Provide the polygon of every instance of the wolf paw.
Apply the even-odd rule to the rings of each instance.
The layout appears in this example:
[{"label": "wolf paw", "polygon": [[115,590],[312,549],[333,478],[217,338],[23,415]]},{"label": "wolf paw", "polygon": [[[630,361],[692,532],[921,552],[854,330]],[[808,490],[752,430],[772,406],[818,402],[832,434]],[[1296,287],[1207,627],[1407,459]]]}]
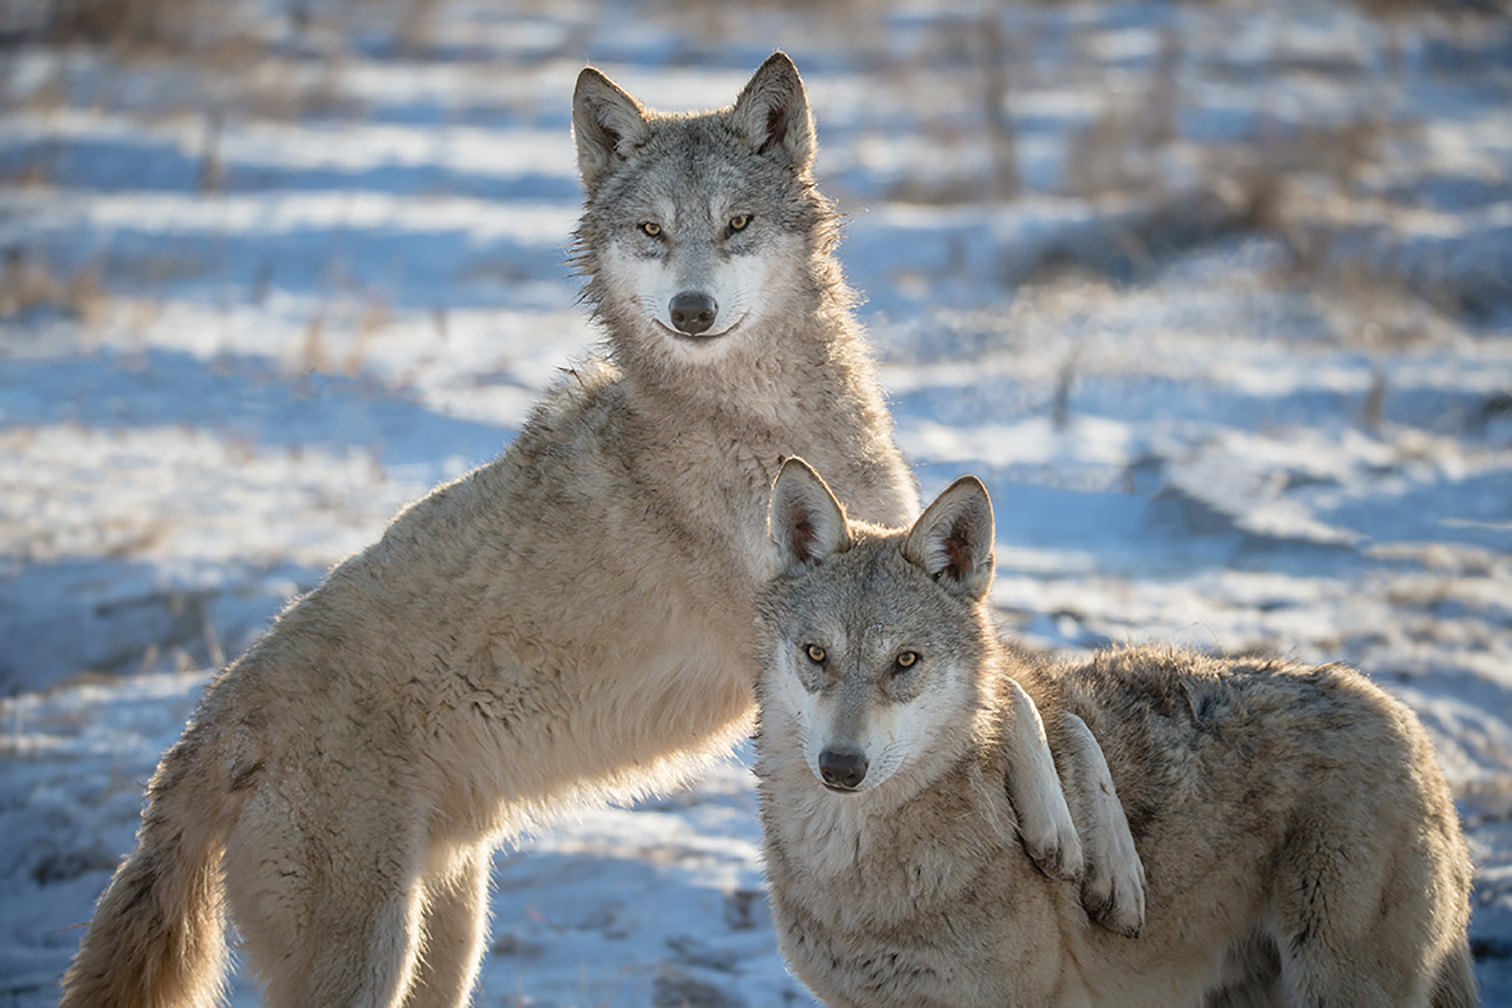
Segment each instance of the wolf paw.
[{"label": "wolf paw", "polygon": [[1130,845],[1126,858],[1105,858],[1098,870],[1089,870],[1083,881],[1081,896],[1082,903],[1087,912],[1105,928],[1130,938],[1137,938],[1142,930],[1145,912],[1145,877],[1142,863]]},{"label": "wolf paw", "polygon": [[[1049,877],[1069,881],[1082,879],[1084,862],[1083,848],[1068,811],[1064,813],[1063,822],[1057,813],[1064,811],[1064,803],[1059,810],[1054,802],[1047,802],[1037,811],[1020,813],[1020,834],[1027,853],[1041,871]],[[1039,828],[1031,828],[1030,823]]]}]

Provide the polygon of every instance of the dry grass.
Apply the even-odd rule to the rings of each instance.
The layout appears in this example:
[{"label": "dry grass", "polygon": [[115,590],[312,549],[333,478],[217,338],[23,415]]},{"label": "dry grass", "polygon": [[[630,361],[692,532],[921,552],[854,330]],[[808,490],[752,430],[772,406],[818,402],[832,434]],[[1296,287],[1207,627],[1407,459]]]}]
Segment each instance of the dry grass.
[{"label": "dry grass", "polygon": [[146,55],[180,51],[204,43],[208,33],[219,21],[213,5],[201,0],[58,0],[53,5],[47,40],[57,44],[82,44],[106,47],[119,54]]},{"label": "dry grass", "polygon": [[1412,17],[1428,15],[1452,18],[1457,20],[1512,15],[1512,4],[1505,0],[1352,0],[1354,5],[1374,17],[1383,19]]},{"label": "dry grass", "polygon": [[88,322],[99,318],[103,311],[105,300],[96,267],[92,265],[61,277],[46,263],[32,258],[20,249],[13,248],[5,253],[0,269],[0,319],[15,317],[36,309],[55,309],[77,319]]},{"label": "dry grass", "polygon": [[1089,197],[1109,192],[1144,193],[1161,188],[1161,155],[1177,140],[1176,119],[1180,96],[1177,74],[1184,59],[1179,35],[1169,27],[1161,33],[1160,51],[1144,90],[1131,96],[1112,100],[1103,111],[1071,136],[1067,153],[1065,188],[1069,194]]},{"label": "dry grass", "polygon": [[[367,355],[371,341],[394,323],[391,306],[387,301],[365,290],[357,290],[325,301],[311,316],[306,326],[297,365],[300,376],[323,374],[359,378],[368,371]],[[438,313],[441,336],[445,339],[444,314]]]},{"label": "dry grass", "polygon": [[[1144,86],[1114,98],[1070,139],[1063,192],[1091,200],[1111,194],[1141,196],[1152,210],[1128,230],[1124,250],[1106,249],[1097,254],[1139,268],[1141,258],[1157,263],[1163,256],[1237,233],[1251,232],[1279,239],[1289,258],[1283,275],[1344,291],[1401,283],[1401,277],[1379,275],[1383,265],[1347,251],[1362,219],[1378,219],[1395,212],[1361,182],[1388,160],[1395,144],[1416,139],[1419,125],[1393,116],[1382,103],[1366,98],[1353,117],[1322,124],[1296,124],[1268,118],[1239,139],[1201,144],[1181,137],[1176,127],[1183,99],[1180,83],[1184,54],[1178,36],[1167,30]],[[1380,90],[1383,80],[1365,77],[1355,64],[1297,69],[1283,47],[1271,56],[1275,74],[1306,73],[1348,77],[1350,87]],[[1451,312],[1458,308],[1446,302],[1438,307]]]},{"label": "dry grass", "polygon": [[[103,46],[118,54],[137,56],[222,52],[228,43],[247,43],[235,22],[227,16],[227,5],[216,0],[52,0],[47,13],[45,39],[54,44]],[[290,0],[286,8],[289,21],[302,34],[326,28],[347,29],[358,23],[388,35],[402,51],[418,51],[428,44],[433,13],[446,0]]]},{"label": "dry grass", "polygon": [[[221,0],[34,0],[32,11],[25,17],[0,18],[0,30],[21,42],[63,47],[91,47],[101,50],[122,68],[151,64],[166,70],[184,70],[195,76],[198,86],[186,90],[182,78],[172,73],[133,80],[132,114],[173,116],[200,110],[217,120],[245,116],[268,119],[289,119],[307,115],[359,115],[365,110],[339,98],[339,81],[352,38],[359,36],[407,54],[422,54],[430,47],[435,13],[448,0],[288,0],[282,11],[294,35],[272,47],[258,28],[238,16],[237,5]],[[61,104],[61,83],[33,88],[22,100],[33,111]],[[220,182],[211,135],[200,187],[213,193]],[[92,97],[96,105],[108,108],[116,99],[108,88]]]}]

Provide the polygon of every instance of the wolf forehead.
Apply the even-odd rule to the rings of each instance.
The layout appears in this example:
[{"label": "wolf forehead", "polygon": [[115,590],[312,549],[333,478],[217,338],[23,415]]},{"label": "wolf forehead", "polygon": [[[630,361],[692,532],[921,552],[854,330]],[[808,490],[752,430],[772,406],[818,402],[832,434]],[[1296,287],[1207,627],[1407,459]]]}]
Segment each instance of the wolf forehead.
[{"label": "wolf forehead", "polygon": [[913,634],[913,641],[922,646],[960,636],[960,627],[971,623],[948,593],[927,572],[909,560],[903,552],[904,532],[854,532],[854,538],[849,548],[829,556],[803,573],[779,575],[768,585],[760,600],[761,621],[768,634],[784,638],[823,631],[840,634],[852,644],[889,642]]},{"label": "wolf forehead", "polygon": [[780,205],[787,194],[801,194],[809,188],[782,159],[753,151],[750,140],[721,118],[722,112],[692,117],[669,117],[652,121],[645,137],[605,176],[589,206],[589,213],[598,208],[620,210],[639,204],[664,202],[679,207],[693,201],[704,201],[725,207],[749,201],[755,209],[768,209]]}]

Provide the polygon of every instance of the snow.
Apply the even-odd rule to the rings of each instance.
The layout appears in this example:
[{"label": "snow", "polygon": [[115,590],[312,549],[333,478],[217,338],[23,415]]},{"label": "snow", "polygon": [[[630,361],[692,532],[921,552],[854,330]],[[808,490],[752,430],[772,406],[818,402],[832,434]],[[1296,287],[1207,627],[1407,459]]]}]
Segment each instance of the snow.
[{"label": "snow", "polygon": [[[727,102],[773,48],[793,54],[808,83],[820,131],[820,183],[849,216],[841,257],[859,291],[904,448],[930,494],[964,471],[982,476],[993,493],[1000,537],[994,599],[1009,632],[1065,653],[1136,639],[1354,663],[1418,712],[1455,791],[1477,863],[1472,936],[1487,1005],[1512,1005],[1512,115],[1512,26],[1505,17],[1440,7],[1381,20],[1343,2],[1270,4],[822,5],[497,4],[460,0],[293,5],[238,0],[203,31],[230,33],[216,50],[117,52],[43,42],[23,5],[6,14],[0,132],[0,1006],[48,1005],[93,902],[134,834],[143,783],[188,716],[209,669],[239,652],[284,604],[431,486],[499,453],[544,387],[595,340],[566,257],[580,201],[568,124],[574,75],[591,61],[656,108],[704,108]],[[630,808],[590,809],[497,855],[491,945],[476,1002],[481,1005],[810,1005],[777,956],[765,907],[748,751],[684,791]],[[995,44],[1003,52],[1018,192],[1005,199],[984,96]],[[232,1003],[256,1004],[255,990],[239,979]]]}]

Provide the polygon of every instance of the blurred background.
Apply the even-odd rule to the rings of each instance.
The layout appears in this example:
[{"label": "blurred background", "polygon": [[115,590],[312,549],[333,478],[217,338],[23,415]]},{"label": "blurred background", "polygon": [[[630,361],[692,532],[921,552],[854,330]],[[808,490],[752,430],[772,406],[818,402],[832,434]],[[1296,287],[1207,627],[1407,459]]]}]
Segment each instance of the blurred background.
[{"label": "blurred background", "polygon": [[[963,471],[984,477],[997,504],[1000,566],[994,597],[1008,631],[1064,654],[1136,639],[1354,663],[1412,706],[1429,728],[1458,797],[1479,865],[1472,935],[1488,1004],[1512,1004],[1512,14],[1506,0],[1297,0],[1166,3],[574,0],[0,0],[0,836],[0,1005],[46,1004],[90,906],[131,837],[142,782],[187,715],[206,671],[232,657],[331,564],[376,538],[399,506],[501,451],[543,388],[597,339],[565,259],[581,199],[569,127],[575,74],[592,62],[653,108],[723,106],[774,48],[789,52],[805,77],[819,128],[821,186],[848,216],[840,257],[858,291],[903,444],[929,495]],[[776,958],[764,916],[749,775],[737,764],[663,803],[596,813],[500,858],[495,931],[479,1004],[727,1006],[810,1003]]]}]

